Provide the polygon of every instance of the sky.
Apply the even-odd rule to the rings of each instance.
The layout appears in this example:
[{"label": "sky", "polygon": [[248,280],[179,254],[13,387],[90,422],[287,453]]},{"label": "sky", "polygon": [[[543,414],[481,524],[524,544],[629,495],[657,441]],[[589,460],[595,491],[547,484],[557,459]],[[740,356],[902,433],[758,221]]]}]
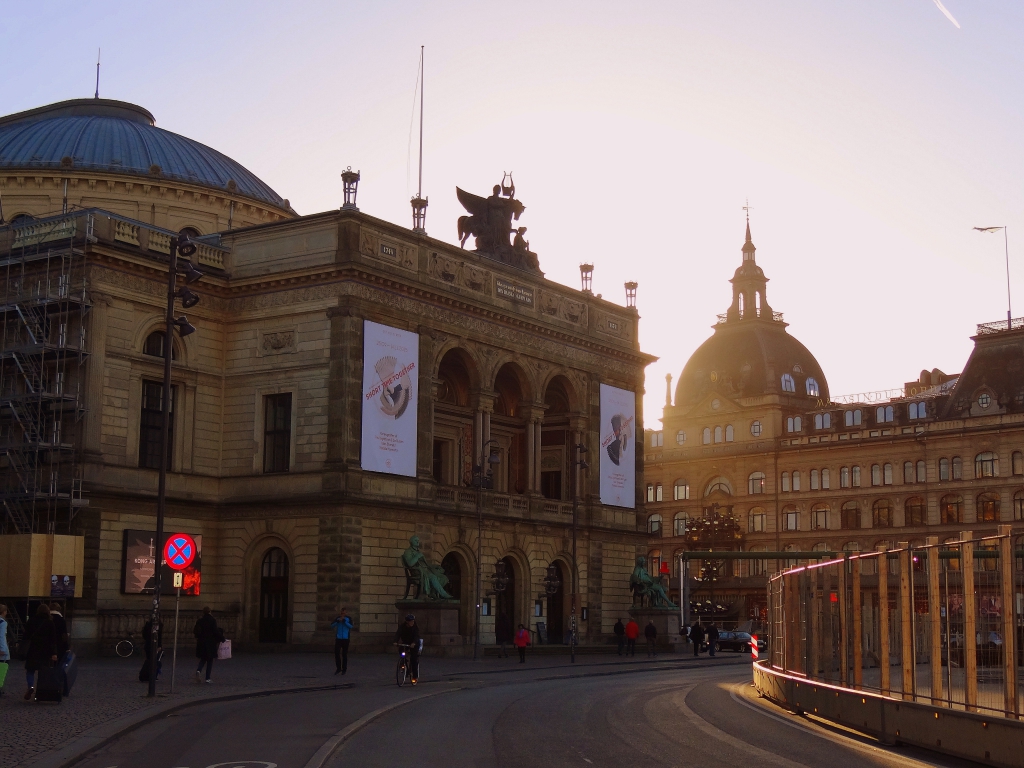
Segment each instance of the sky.
[{"label": "sky", "polygon": [[526,210],[520,220],[548,278],[579,288],[579,263],[594,263],[594,292],[624,304],[624,281],[636,280],[642,349],[660,359],[647,368],[645,407],[647,426],[656,426],[665,398],[665,374],[677,375],[732,299],[728,280],[740,262],[746,201],[758,260],[769,278],[768,301],[822,364],[833,396],[898,387],[927,368],[959,373],[968,357],[976,324],[1006,318],[1007,287],[1003,234],[978,234],[972,226],[1008,225],[1010,291],[1024,317],[1024,2],[943,0],[958,29],[931,0],[648,2],[266,2],[5,3],[0,62],[10,84],[0,95],[0,115],[94,93],[96,48],[102,48],[100,96],[141,104],[155,114],[159,126],[210,145],[244,164],[305,215],[341,206],[344,167],[361,170],[358,207],[373,216],[411,226],[409,199],[416,191],[415,90],[421,45],[426,46],[423,181],[429,235],[456,244],[457,186],[483,195],[510,170]]}]

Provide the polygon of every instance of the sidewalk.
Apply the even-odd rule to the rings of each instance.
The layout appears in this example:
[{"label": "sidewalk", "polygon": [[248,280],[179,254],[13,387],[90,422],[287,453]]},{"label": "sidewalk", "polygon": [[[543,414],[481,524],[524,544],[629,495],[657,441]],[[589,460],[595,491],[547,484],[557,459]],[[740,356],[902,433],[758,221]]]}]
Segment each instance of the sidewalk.
[{"label": "sidewalk", "polygon": [[[81,660],[78,678],[71,695],[59,705],[23,701],[25,686],[23,662],[12,663],[0,704],[0,768],[20,768],[32,764],[45,753],[105,724],[110,732],[171,707],[198,700],[271,691],[336,687],[394,686],[395,657],[391,654],[351,654],[347,676],[335,675],[333,655],[318,653],[272,654],[239,654],[234,659],[214,663],[212,684],[196,683],[194,658],[188,653],[179,655],[174,695],[169,693],[170,659],[167,655],[156,699],[146,698],[147,685],[136,680],[143,660],[139,654],[128,659],[96,658]],[[515,653],[506,658],[487,657],[481,663],[462,658],[424,657],[421,662],[421,683],[428,683],[452,676],[547,669],[611,671],[615,668],[694,661],[692,655],[665,653],[653,659],[637,657],[628,661],[613,654],[582,657],[572,666],[567,656],[529,656],[527,665],[519,665]]]}]

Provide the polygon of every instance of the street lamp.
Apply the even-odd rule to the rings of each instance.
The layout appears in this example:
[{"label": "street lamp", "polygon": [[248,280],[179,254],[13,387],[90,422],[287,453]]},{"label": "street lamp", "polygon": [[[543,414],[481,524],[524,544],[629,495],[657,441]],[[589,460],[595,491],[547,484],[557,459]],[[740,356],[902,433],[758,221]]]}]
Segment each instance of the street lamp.
[{"label": "street lamp", "polygon": [[154,591],[151,627],[151,641],[154,652],[150,655],[148,697],[156,697],[157,655],[156,650],[160,631],[159,618],[161,591],[161,564],[163,545],[163,531],[166,501],[166,476],[168,460],[169,409],[171,393],[171,371],[173,332],[176,327],[182,338],[196,331],[195,327],[190,324],[185,316],[174,319],[174,299],[180,299],[185,307],[195,306],[199,300],[199,296],[184,286],[177,287],[177,278],[179,273],[183,275],[187,286],[197,281],[204,275],[187,262],[178,263],[178,255],[187,258],[197,253],[197,247],[186,234],[170,237],[167,299],[165,320],[164,357],[164,367],[161,410],[162,423],[156,525],[156,542],[158,550],[155,558]]},{"label": "street lamp", "polygon": [[974,227],[975,230],[981,232],[995,232],[1001,230],[1004,232],[1004,247],[1006,268],[1008,309],[1007,316],[1007,330],[1012,330],[1012,317],[1010,295],[1010,283],[1008,253],[1008,238],[1006,226],[995,226],[993,227]]},{"label": "street lamp", "polygon": [[576,613],[578,578],[577,553],[577,538],[579,490],[579,472],[588,469],[589,465],[581,456],[588,450],[582,443],[575,445],[576,457],[572,464],[573,468],[572,475],[573,487],[572,541],[571,607],[570,626],[570,653],[571,663],[575,663],[575,652],[577,641],[577,628]]},{"label": "street lamp", "polygon": [[488,448],[491,444],[498,445],[496,440],[490,439],[482,446],[481,455],[487,454],[486,467],[482,464],[474,466],[473,471],[472,484],[477,490],[478,533],[476,559],[476,594],[477,598],[476,627],[474,643],[474,661],[480,661],[481,629],[481,618],[483,587],[482,562],[483,516],[483,491],[485,487],[493,487],[493,467],[500,463],[500,455],[496,452],[489,452]]}]

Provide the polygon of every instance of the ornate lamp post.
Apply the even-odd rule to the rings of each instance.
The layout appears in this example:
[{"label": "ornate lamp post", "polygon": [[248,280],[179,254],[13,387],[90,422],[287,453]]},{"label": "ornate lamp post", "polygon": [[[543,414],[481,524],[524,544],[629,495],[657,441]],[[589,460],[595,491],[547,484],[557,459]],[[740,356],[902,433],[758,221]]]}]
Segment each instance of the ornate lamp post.
[{"label": "ornate lamp post", "polygon": [[480,649],[481,643],[481,615],[483,596],[482,550],[483,528],[483,489],[493,487],[493,467],[500,463],[500,457],[497,452],[489,453],[488,448],[491,444],[498,445],[497,441],[492,439],[487,441],[482,447],[481,456],[487,453],[486,466],[482,464],[474,466],[472,484],[477,490],[477,500],[478,532],[476,558],[476,588],[477,604],[473,659],[478,662],[481,657]]},{"label": "ornate lamp post", "polygon": [[572,541],[571,607],[570,624],[570,651],[571,663],[575,663],[575,652],[577,641],[577,621],[576,617],[578,578],[577,545],[578,512],[579,492],[579,473],[589,468],[588,463],[581,457],[588,449],[582,444],[575,445],[576,457],[573,463],[573,470],[572,474],[573,484]]},{"label": "ornate lamp post", "polygon": [[[186,260],[179,265],[178,256],[188,258],[197,252],[197,246],[185,235],[170,237],[170,245],[164,345],[164,368],[161,410],[162,423],[156,525],[156,542],[158,550],[155,558],[154,591],[151,627],[151,640],[154,653],[150,655],[148,697],[156,697],[157,656],[156,649],[160,630],[159,617],[161,590],[161,564],[163,545],[163,531],[166,502],[166,476],[168,460],[169,409],[171,394],[171,372],[173,332],[176,327],[180,336],[184,337],[196,331],[184,315],[174,319],[174,301],[179,298],[184,308],[195,306],[199,301],[199,296],[186,286],[198,281],[203,275]],[[177,287],[177,279],[179,273],[184,275],[186,285]]]},{"label": "ornate lamp post", "polygon": [[592,294],[592,275],[594,268],[593,264],[585,263],[580,265],[580,269],[582,286],[581,291],[587,294]]},{"label": "ornate lamp post", "polygon": [[638,287],[638,283],[634,281],[624,283],[626,294],[626,304],[627,308],[636,308],[636,292]]},{"label": "ornate lamp post", "polygon": [[359,210],[356,204],[357,190],[361,176],[359,171],[353,171],[349,165],[341,175],[344,187],[344,202],[341,210],[348,210],[357,211]]},{"label": "ornate lamp post", "polygon": [[428,198],[423,198],[418,195],[410,200],[413,211],[413,231],[422,234],[426,234],[425,223],[426,209],[428,205]]}]

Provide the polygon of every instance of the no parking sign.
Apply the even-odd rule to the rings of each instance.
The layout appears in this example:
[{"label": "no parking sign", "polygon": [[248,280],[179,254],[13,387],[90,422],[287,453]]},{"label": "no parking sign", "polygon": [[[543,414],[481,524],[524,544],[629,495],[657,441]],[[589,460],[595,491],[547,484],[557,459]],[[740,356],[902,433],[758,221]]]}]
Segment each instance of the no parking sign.
[{"label": "no parking sign", "polygon": [[194,560],[197,552],[195,540],[189,534],[181,533],[175,533],[170,536],[165,544],[163,553],[166,564],[172,569],[178,571],[186,569]]}]

